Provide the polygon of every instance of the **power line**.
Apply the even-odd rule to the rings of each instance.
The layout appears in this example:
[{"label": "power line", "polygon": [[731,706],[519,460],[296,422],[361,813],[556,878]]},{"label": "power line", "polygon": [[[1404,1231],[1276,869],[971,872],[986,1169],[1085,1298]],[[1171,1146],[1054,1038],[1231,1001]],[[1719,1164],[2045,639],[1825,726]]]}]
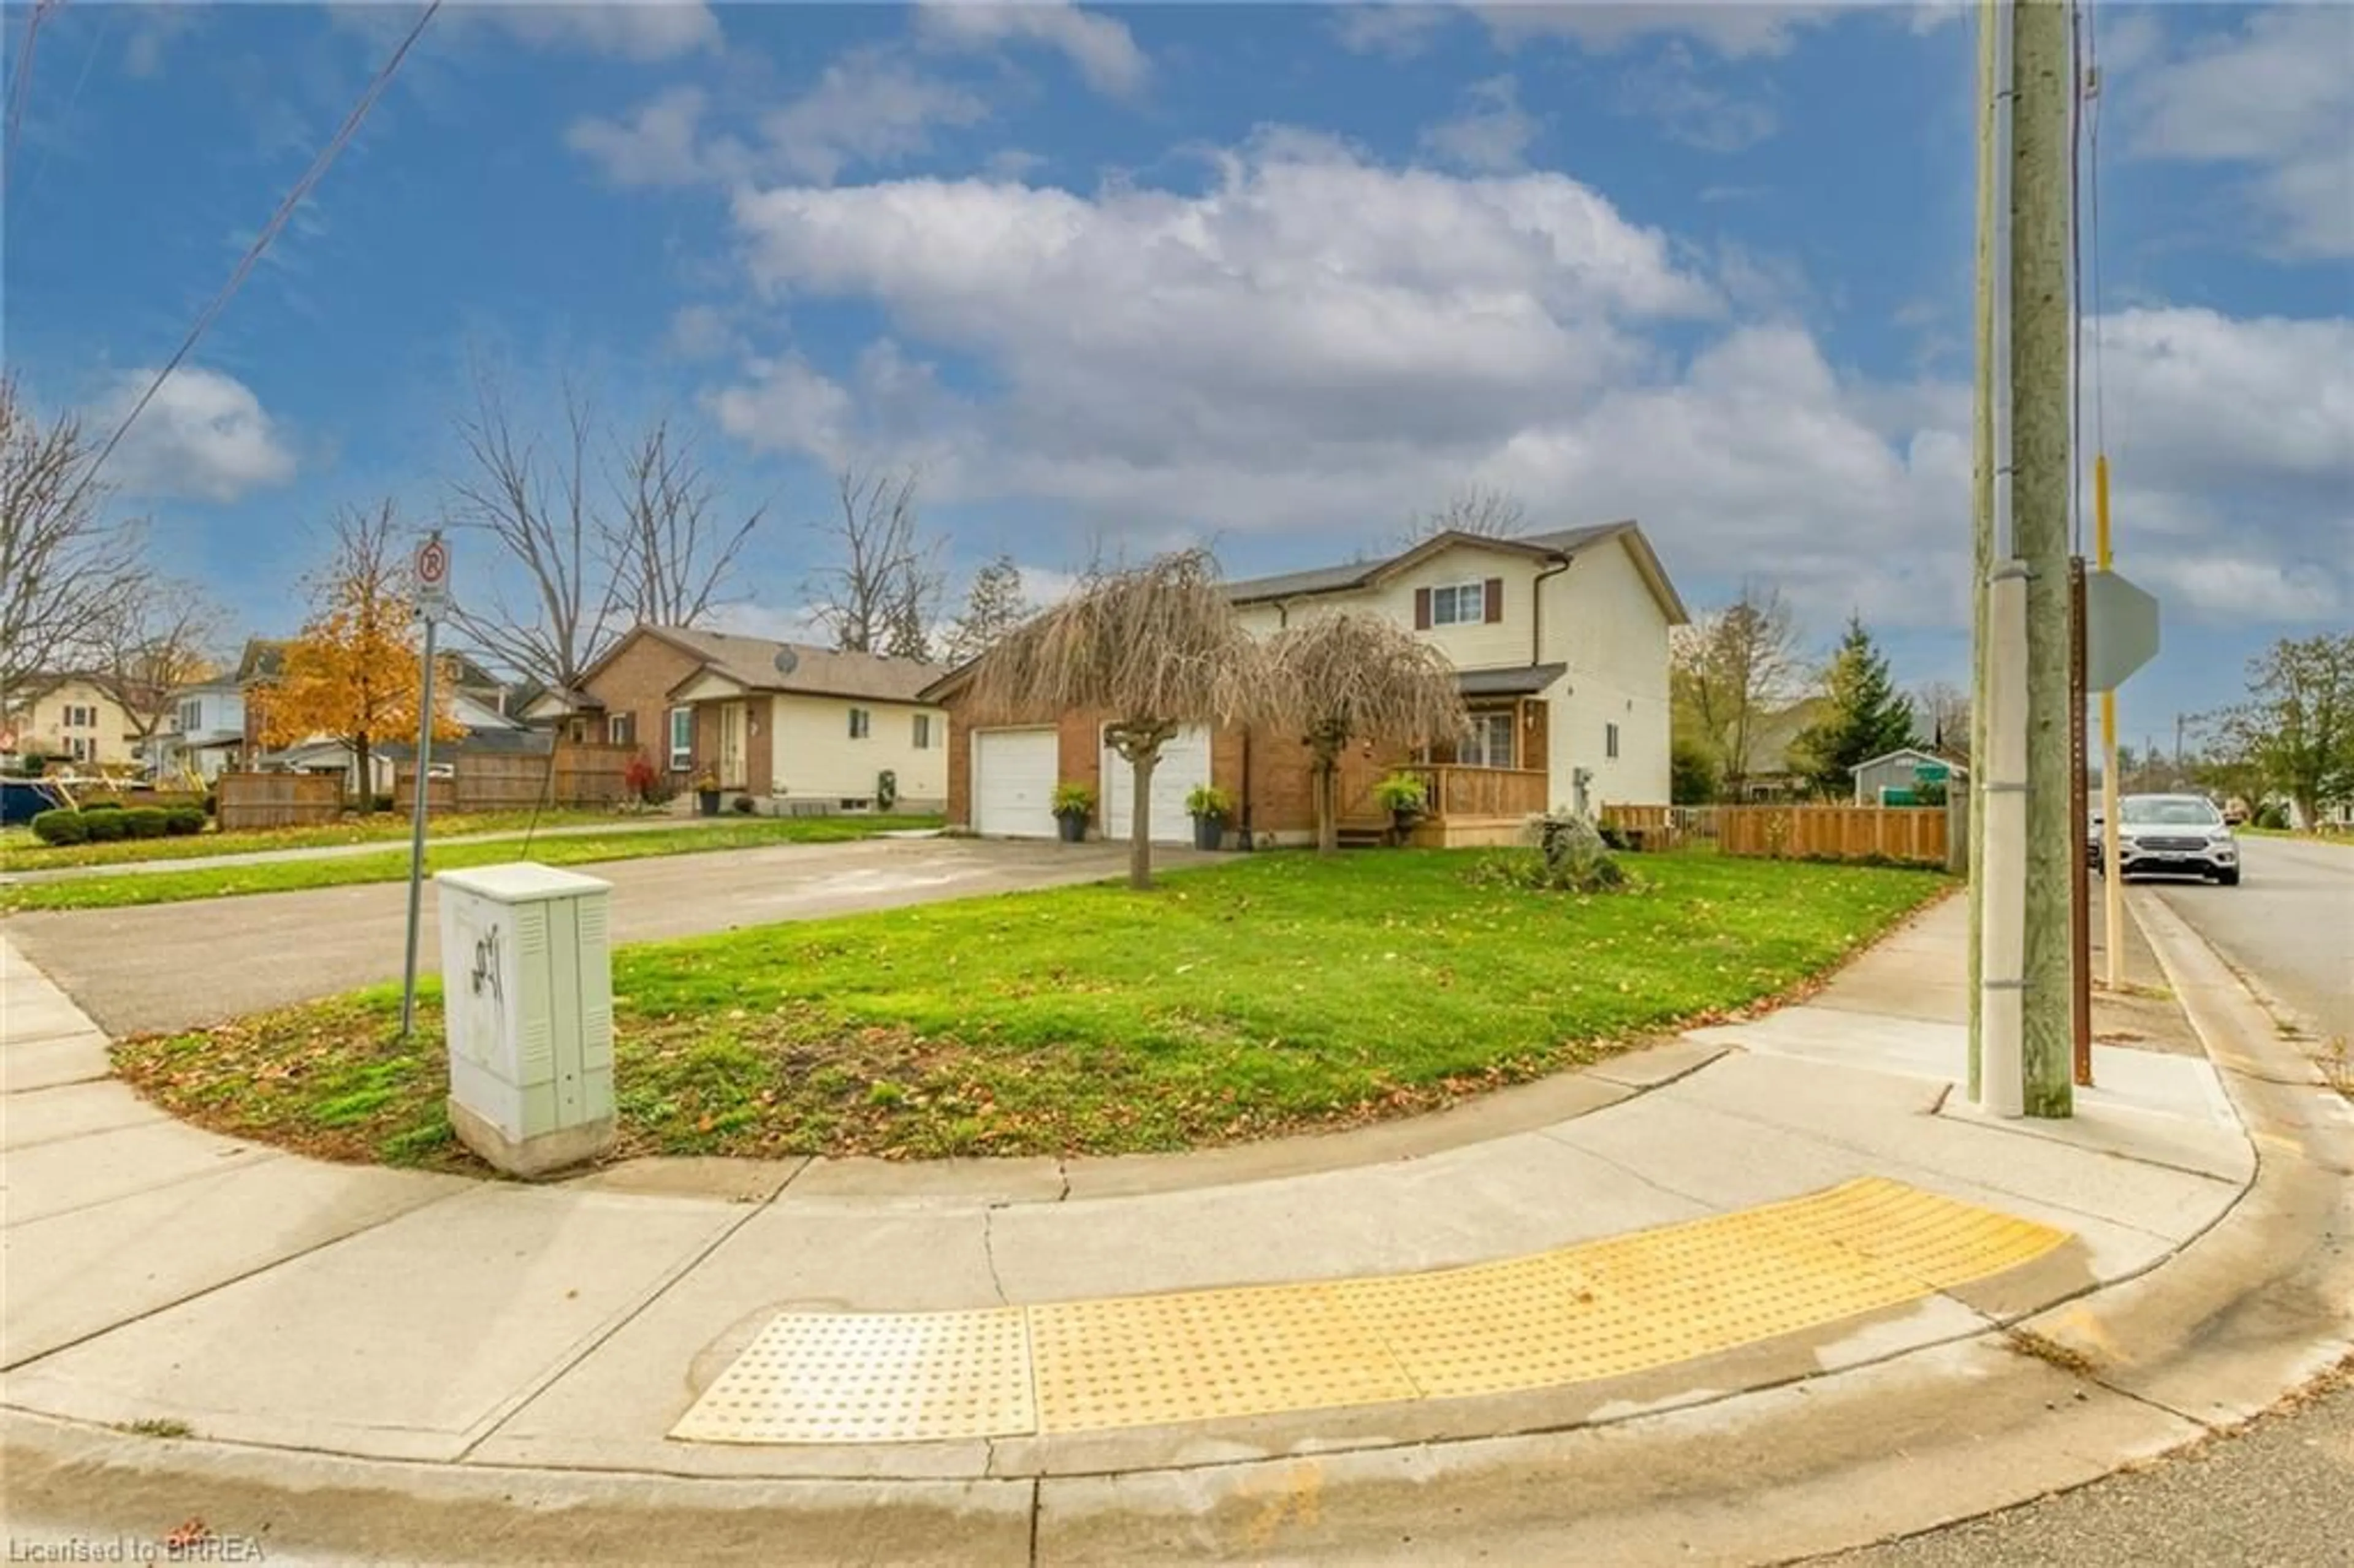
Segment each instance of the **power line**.
[{"label": "power line", "polygon": [[31,68],[38,32],[47,14],[64,0],[35,0],[8,88],[5,130],[5,144],[0,144],[0,186],[5,186],[12,175],[15,153],[20,138],[25,103],[29,95]]},{"label": "power line", "polygon": [[76,491],[76,498],[85,490],[146,407],[241,287],[261,256],[358,130],[409,51],[440,7],[443,0],[429,0],[416,23],[370,81],[340,127],[290,190],[234,269],[228,281],[201,313],[182,344],[152,380],[97,453]]}]

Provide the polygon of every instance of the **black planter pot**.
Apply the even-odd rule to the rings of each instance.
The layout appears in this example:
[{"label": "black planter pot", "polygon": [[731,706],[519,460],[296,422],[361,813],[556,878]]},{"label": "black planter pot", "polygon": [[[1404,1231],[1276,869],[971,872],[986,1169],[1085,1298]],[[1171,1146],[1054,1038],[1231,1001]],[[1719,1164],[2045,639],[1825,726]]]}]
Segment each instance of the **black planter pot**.
[{"label": "black planter pot", "polygon": [[1215,817],[1197,816],[1193,819],[1195,849],[1202,851],[1215,851],[1222,848],[1225,827],[1224,819]]},{"label": "black planter pot", "polygon": [[1063,813],[1057,818],[1060,841],[1066,843],[1079,843],[1085,841],[1087,819],[1083,813]]},{"label": "black planter pot", "polygon": [[720,811],[721,795],[719,790],[698,790],[697,794],[700,815],[706,817],[716,817]]},{"label": "black planter pot", "polygon": [[1393,815],[1392,843],[1395,847],[1404,847],[1408,842],[1412,832],[1420,813],[1413,810],[1394,810]]}]

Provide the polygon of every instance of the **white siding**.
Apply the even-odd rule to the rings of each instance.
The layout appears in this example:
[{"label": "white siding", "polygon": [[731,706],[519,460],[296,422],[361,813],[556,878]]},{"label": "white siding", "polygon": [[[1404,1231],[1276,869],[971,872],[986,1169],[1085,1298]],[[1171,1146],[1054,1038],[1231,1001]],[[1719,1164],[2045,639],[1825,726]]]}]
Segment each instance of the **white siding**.
[{"label": "white siding", "polygon": [[[938,809],[947,797],[947,717],[944,710],[913,704],[780,694],[773,703],[772,789],[790,799],[859,800],[874,798],[880,771],[896,772],[898,800],[904,806]],[[913,719],[919,714],[928,716],[931,745],[918,749],[914,744]],[[870,714],[866,736],[854,739],[851,734],[850,713],[855,707]]]},{"label": "white siding", "polygon": [[[1573,804],[1573,768],[1590,768],[1589,803],[1665,804],[1670,798],[1668,620],[1622,540],[1580,553],[1569,570],[1546,581],[1542,662],[1565,662],[1568,673],[1550,688],[1549,766],[1554,804]],[[1619,726],[1618,757],[1607,757],[1607,726]]]}]

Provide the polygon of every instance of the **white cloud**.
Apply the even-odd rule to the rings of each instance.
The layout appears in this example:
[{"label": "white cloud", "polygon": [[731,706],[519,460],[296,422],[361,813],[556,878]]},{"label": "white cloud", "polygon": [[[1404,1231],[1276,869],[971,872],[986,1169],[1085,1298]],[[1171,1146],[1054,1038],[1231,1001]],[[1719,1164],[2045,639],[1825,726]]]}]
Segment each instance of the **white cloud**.
[{"label": "white cloud", "polygon": [[1622,4],[1520,3],[1505,2],[1475,5],[1499,42],[1509,46],[1533,37],[1565,37],[1594,52],[1613,52],[1639,38],[1659,36],[1689,37],[1724,57],[1774,56],[1787,52],[1800,29],[1827,22],[1849,7],[1835,4],[1784,4],[1770,0],[1712,0],[1691,5],[1643,0]]},{"label": "white cloud", "polygon": [[1780,122],[1775,109],[1762,99],[1735,94],[1708,82],[1687,45],[1674,40],[1663,47],[1656,58],[1629,68],[1617,82],[1617,111],[1658,121],[1671,138],[1707,152],[1740,152],[1775,134]]},{"label": "white cloud", "polygon": [[699,303],[684,306],[673,313],[666,339],[667,351],[680,358],[691,360],[709,360],[727,355],[739,341],[728,313],[716,306]]},{"label": "white cloud", "polygon": [[[801,361],[759,364],[714,400],[731,431],[765,446],[821,457],[884,450],[921,458],[934,500],[1056,503],[1139,550],[1184,538],[1315,535],[1339,559],[1473,474],[1520,492],[1540,521],[1564,524],[1635,514],[1691,583],[1762,571],[1818,614],[1947,628],[1966,622],[1968,389],[1950,381],[1879,384],[1839,368],[1788,312],[1795,281],[1774,259],[1728,252],[1717,277],[1694,275],[1682,248],[1557,173],[1473,177],[1377,166],[1325,139],[1271,132],[1218,159],[1214,182],[1198,195],[1117,186],[1090,196],[976,180],[743,192],[734,210],[752,281],[772,303],[848,299],[881,309],[891,332],[838,380]],[[2194,309],[2122,312],[2107,324],[2105,356],[2120,533],[2158,581],[2173,562],[2236,561],[2228,582],[2283,615],[2349,601],[2346,496],[2354,493],[2354,323],[2240,320]],[[1696,348],[1671,354],[1659,334],[1667,324],[1705,333]],[[2221,612],[2214,591],[2184,598],[2190,613]]]},{"label": "white cloud", "polygon": [[2248,198],[2265,228],[2268,248],[2291,260],[2332,260],[2354,257],[2354,10],[2330,5],[2277,6],[2251,12],[2236,34],[2197,40],[2177,58],[2153,69],[2123,77],[2130,148],[2143,156],[2253,165]]},{"label": "white cloud", "polygon": [[971,93],[923,73],[889,51],[862,48],[829,64],[809,91],[762,116],[754,141],[708,130],[712,105],[705,92],[690,85],[669,89],[644,101],[621,121],[586,116],[567,128],[567,145],[597,164],[608,181],[624,187],[730,185],[765,175],[830,183],[855,165],[887,165],[928,152],[936,127],[969,127],[988,117],[988,106]]},{"label": "white cloud", "polygon": [[1015,41],[1034,42],[1061,51],[1096,91],[1122,97],[1140,90],[1150,74],[1150,63],[1125,23],[1059,0],[928,0],[917,11],[918,37],[931,48],[969,49],[993,48]]},{"label": "white cloud", "polygon": [[703,0],[495,0],[492,4],[451,5],[446,13],[448,19],[469,23],[478,20],[498,26],[518,39],[536,45],[569,48],[647,63],[716,48],[722,42],[717,16]]},{"label": "white cloud", "polygon": [[696,185],[716,177],[721,166],[699,141],[707,100],[700,89],[678,86],[644,101],[623,122],[587,116],[574,122],[567,132],[567,144],[599,165],[609,181],[624,187]]},{"label": "white cloud", "polygon": [[856,51],[830,65],[809,94],[764,118],[761,129],[784,170],[812,180],[830,181],[853,164],[888,164],[928,151],[934,126],[969,127],[988,117],[988,107],[970,92],[917,71],[905,61],[880,51]]},{"label": "white cloud", "polygon": [[1421,144],[1460,166],[1481,171],[1504,171],[1521,167],[1526,149],[1542,130],[1541,121],[1520,106],[1516,79],[1508,74],[1475,83],[1469,90],[1469,105],[1459,116],[1425,130]]},{"label": "white cloud", "polygon": [[1380,0],[1376,3],[1334,5],[1331,22],[1334,35],[1346,49],[1362,54],[1380,54],[1394,59],[1409,59],[1424,52],[1437,33],[1453,20],[1458,10],[1453,5],[1408,3],[1405,0]]},{"label": "white cloud", "polygon": [[[110,462],[108,475],[126,494],[232,503],[252,491],[285,483],[294,476],[297,460],[255,394],[237,378],[217,371],[185,366],[165,379],[123,439]],[[111,430],[130,410],[155,376],[154,366],[123,373],[95,422]]]}]

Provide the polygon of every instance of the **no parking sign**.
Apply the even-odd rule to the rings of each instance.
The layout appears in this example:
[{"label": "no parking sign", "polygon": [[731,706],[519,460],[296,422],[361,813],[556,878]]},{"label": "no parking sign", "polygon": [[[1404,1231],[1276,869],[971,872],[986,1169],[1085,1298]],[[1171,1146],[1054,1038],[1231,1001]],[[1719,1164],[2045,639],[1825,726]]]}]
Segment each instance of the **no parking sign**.
[{"label": "no parking sign", "polygon": [[450,580],[451,560],[449,546],[437,532],[419,545],[413,559],[416,604],[419,614],[429,620],[444,618],[451,608]]}]

